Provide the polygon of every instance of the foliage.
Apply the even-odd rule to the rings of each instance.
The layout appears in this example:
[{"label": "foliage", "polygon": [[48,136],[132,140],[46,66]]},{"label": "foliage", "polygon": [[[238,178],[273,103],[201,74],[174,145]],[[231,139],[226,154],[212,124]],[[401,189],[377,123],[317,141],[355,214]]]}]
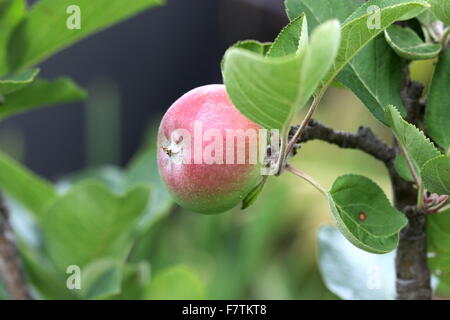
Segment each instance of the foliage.
[{"label": "foliage", "polygon": [[[288,285],[299,277],[315,277],[313,268],[308,265],[297,275],[297,269],[288,275],[281,271],[286,265],[274,262],[283,251],[277,247],[290,223],[279,219],[289,194],[284,185],[272,185],[272,179],[266,178],[244,199],[242,208],[249,208],[248,215],[235,211],[229,216],[204,218],[194,224],[188,214],[178,222],[174,214],[166,225],[159,224],[174,206],[157,173],[154,144],[144,147],[124,169],[112,166],[90,168],[53,183],[36,175],[4,153],[0,152],[0,187],[7,196],[14,216],[26,216],[31,222],[17,233],[27,275],[38,298],[57,299],[190,299],[243,297],[260,283],[256,278],[281,279]],[[438,19],[448,26],[449,0],[286,0],[285,4],[290,22],[270,44],[253,40],[241,41],[228,49],[222,62],[222,73],[229,96],[241,113],[266,128],[281,130],[284,153],[291,124],[312,97],[313,103],[303,124],[307,124],[329,86],[338,83],[350,90],[360,99],[371,115],[392,132],[403,154],[396,159],[396,167],[402,177],[414,181],[419,193],[417,206],[421,207],[422,191],[448,195],[450,188],[448,82],[450,66],[450,52],[445,41],[438,42],[428,36],[430,26]],[[1,120],[19,113],[59,103],[76,101],[85,98],[85,92],[69,79],[40,80],[37,64],[82,39],[153,6],[161,4],[160,0],[114,0],[76,0],[83,13],[83,28],[74,30],[64,27],[68,16],[66,10],[74,0],[41,0],[28,9],[24,0],[0,0],[0,72]],[[362,298],[393,299],[393,274],[392,251],[396,249],[400,232],[407,224],[407,218],[394,207],[378,184],[363,175],[348,174],[338,177],[328,191],[308,176],[299,174],[323,193],[337,228],[324,227],[318,232],[320,267],[325,284],[334,294],[347,299]],[[405,118],[407,108],[400,89],[404,71],[403,60],[432,59],[438,60],[425,112],[424,128],[414,125]],[[429,218],[430,264],[440,282],[450,284],[449,210]],[[375,265],[383,270],[380,288],[372,291],[360,285],[366,277],[364,268]],[[68,266],[81,267],[83,280],[81,290],[67,290]],[[178,244],[187,244],[186,237],[190,237],[191,245],[180,258],[171,254]],[[379,7],[379,27],[369,28],[368,21],[374,17],[373,6]],[[216,273],[202,276],[203,262],[212,265]],[[217,256],[201,256],[194,246],[199,246],[209,252],[217,252]],[[283,164],[288,154],[281,153],[279,163]],[[0,298],[7,295],[0,283]],[[196,230],[179,232],[192,225]],[[296,293],[288,292],[284,296],[299,297]],[[421,23],[422,34],[413,26]]]},{"label": "foliage", "polygon": [[[38,297],[53,299],[78,299],[119,298],[131,295],[136,273],[143,274],[143,293],[138,297],[151,297],[155,289],[148,288],[150,281],[149,274],[142,271],[143,262],[139,264],[127,263],[131,248],[146,231],[171,208],[172,203],[157,177],[155,150],[153,146],[144,150],[135,157],[126,170],[115,168],[102,168],[70,176],[56,184],[39,177],[2,152],[0,156],[0,187],[6,194],[14,216],[33,217],[20,233],[20,247],[24,260],[27,275]],[[40,70],[33,66],[61,50],[94,33],[132,16],[148,8],[161,4],[160,0],[141,0],[128,3],[121,1],[76,1],[82,15],[82,28],[73,30],[65,26],[71,10],[67,10],[74,1],[41,0],[28,9],[25,0],[6,0],[0,2],[0,26],[2,30],[0,38],[0,95],[2,99],[0,111],[0,121],[16,114],[45,106],[84,99],[86,93],[69,79],[63,78],[50,81],[37,78]],[[82,273],[82,284],[80,290],[69,290],[66,284],[72,265],[79,267]],[[170,275],[170,281],[190,280],[196,277],[181,269]],[[196,281],[195,285],[201,292],[202,284]],[[1,284],[0,295],[6,297]],[[117,179],[111,178],[111,172]]]},{"label": "foliage", "polygon": [[[239,110],[251,119],[268,128],[277,128],[286,132],[294,117],[313,93],[315,100],[299,130],[307,123],[327,87],[338,82],[354,92],[377,120],[390,127],[400,147],[401,152],[394,165],[402,177],[415,183],[418,189],[418,207],[423,206],[422,194],[423,190],[444,195],[449,193],[448,156],[443,156],[441,150],[448,152],[448,115],[445,98],[448,93],[448,54],[446,39],[431,39],[428,33],[435,20],[433,13],[446,24],[447,1],[371,0],[366,2],[354,0],[334,1],[286,0],[286,10],[291,21],[268,48],[255,53],[235,45],[226,52],[223,67],[224,81],[231,98]],[[400,230],[407,225],[407,220],[402,213],[393,208],[383,191],[372,181],[362,176],[346,175],[337,179],[329,192],[303,172],[289,170],[311,183],[325,195],[338,229],[353,244],[363,250],[374,253],[386,253],[396,249]],[[430,136],[404,119],[407,110],[401,87],[404,83],[405,63],[402,59],[417,60],[439,58],[428,100],[430,105],[426,107],[425,124]],[[328,50],[329,56],[314,54],[309,62],[305,60],[317,34],[331,26],[333,19],[340,21],[340,42],[335,53],[337,33],[332,39],[322,34],[322,50]],[[308,71],[308,67],[317,63],[324,67],[317,72]],[[300,81],[305,70],[314,85]],[[378,26],[371,29],[369,21],[378,14]],[[323,243],[332,234],[324,231],[320,236]],[[417,22],[423,23],[423,34],[417,34]],[[326,250],[332,250],[335,243],[329,240]],[[307,45],[307,37],[310,33],[312,37]],[[303,96],[301,91],[309,93]]]}]

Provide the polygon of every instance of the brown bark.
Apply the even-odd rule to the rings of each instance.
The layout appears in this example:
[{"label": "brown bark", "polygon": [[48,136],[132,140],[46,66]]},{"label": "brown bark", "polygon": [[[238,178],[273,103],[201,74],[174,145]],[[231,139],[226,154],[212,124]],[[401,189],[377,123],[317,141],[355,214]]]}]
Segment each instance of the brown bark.
[{"label": "brown bark", "polygon": [[0,195],[0,274],[9,294],[12,299],[23,300],[32,299],[31,295],[28,290],[26,281],[22,269],[19,253],[15,242],[13,230],[12,230],[9,219],[9,214],[1,194]]}]

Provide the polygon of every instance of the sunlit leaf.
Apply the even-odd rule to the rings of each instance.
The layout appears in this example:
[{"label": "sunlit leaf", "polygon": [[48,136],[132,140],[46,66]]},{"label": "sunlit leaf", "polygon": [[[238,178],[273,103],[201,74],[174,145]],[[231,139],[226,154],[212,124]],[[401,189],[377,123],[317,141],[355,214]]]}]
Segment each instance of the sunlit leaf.
[{"label": "sunlit leaf", "polygon": [[392,48],[400,57],[411,60],[416,60],[431,59],[437,57],[440,52],[442,48],[440,44],[429,43],[425,43],[411,28],[406,27],[404,28],[397,25],[393,25],[385,30],[385,36],[387,41]]},{"label": "sunlit leaf", "polygon": [[395,107],[390,104],[386,109],[386,118],[387,122],[393,131],[396,138],[402,147],[413,166],[416,173],[420,175],[420,169],[427,161],[440,155],[440,152],[436,149],[431,141],[426,137],[424,133],[411,124],[405,121]]},{"label": "sunlit leaf", "polygon": [[450,110],[449,106],[450,96],[449,84],[450,74],[450,50],[446,50],[440,57],[433,78],[428,98],[427,106],[425,112],[425,125],[429,134],[446,152],[450,152]]},{"label": "sunlit leaf", "polygon": [[450,195],[450,155],[445,155],[434,158],[425,163],[421,170],[421,174],[425,188],[432,193],[436,193],[442,195]]},{"label": "sunlit leaf", "polygon": [[403,214],[392,207],[389,201],[381,188],[369,179],[363,176],[351,175],[347,175],[338,178],[334,183],[330,191],[329,198],[329,206],[339,229],[349,241],[359,248],[372,253],[386,253],[395,249],[398,243],[398,233],[407,223],[407,219]]},{"label": "sunlit leaf", "polygon": [[[115,23],[119,22],[153,6],[162,4],[162,0],[135,0],[131,1],[115,0],[57,0],[41,0],[34,4],[26,16],[17,27],[11,36],[9,51],[9,60],[14,70],[25,68],[37,64],[58,51],[94,33],[102,30]],[[79,28],[72,29],[67,26],[72,19],[77,19],[77,10],[67,10],[76,5],[79,9]]]}]

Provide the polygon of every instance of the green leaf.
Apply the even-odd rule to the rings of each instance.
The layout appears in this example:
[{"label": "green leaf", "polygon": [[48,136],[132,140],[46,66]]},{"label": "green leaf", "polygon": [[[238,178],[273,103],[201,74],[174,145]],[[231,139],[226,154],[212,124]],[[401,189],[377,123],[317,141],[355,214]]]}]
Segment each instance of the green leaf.
[{"label": "green leaf", "polygon": [[421,174],[425,188],[432,193],[436,193],[442,195],[450,195],[450,155],[445,155],[430,160],[422,167]]},{"label": "green leaf", "polygon": [[[355,55],[366,45],[386,28],[396,21],[406,17],[406,15],[413,13],[419,13],[418,10],[428,7],[427,1],[422,0],[369,0],[351,15],[347,18],[342,27],[342,39],[336,62],[331,70],[325,78],[323,84],[319,90],[324,91],[336,76]],[[380,28],[368,29],[368,23],[375,13],[366,10],[371,6],[378,6],[380,9],[379,15],[380,19]]]},{"label": "green leaf", "polygon": [[428,247],[429,265],[435,276],[439,277],[439,280],[445,282],[448,286],[450,283],[450,209],[442,213],[431,215],[427,218],[427,231]]},{"label": "green leaf", "polygon": [[431,8],[429,8],[424,11],[424,12],[417,16],[417,18],[421,24],[426,25],[424,26],[429,26],[437,20],[436,16],[434,14],[431,10]]},{"label": "green leaf", "polygon": [[35,80],[32,84],[21,90],[9,94],[4,97],[5,102],[0,107],[0,121],[10,116],[27,111],[54,104],[65,103],[83,100],[85,97],[85,92],[69,79],[61,78],[50,82],[43,80]]},{"label": "green leaf", "polygon": [[15,161],[5,154],[0,152],[0,188],[9,195],[28,209],[38,217],[42,212],[57,196],[53,186],[48,182],[40,178],[23,166]]},{"label": "green leaf", "polygon": [[364,3],[364,0],[286,0],[285,5],[288,16],[292,21],[302,13],[305,13],[310,24],[311,30],[318,26],[320,24],[331,19],[338,19],[341,23],[360,6]]},{"label": "green leaf", "polygon": [[269,176],[263,176],[263,177],[260,183],[259,183],[247,194],[242,202],[242,204],[241,209],[244,210],[248,208],[255,203],[256,200],[263,189],[266,182],[267,182],[267,177]]},{"label": "green leaf", "polygon": [[446,152],[450,152],[450,108],[448,107],[450,99],[450,92],[448,84],[450,77],[450,50],[446,50],[441,57],[436,67],[431,86],[427,106],[425,112],[425,124],[428,133],[434,141],[444,148]]},{"label": "green leaf", "polygon": [[[415,8],[421,8],[425,1],[419,1],[421,5],[416,4],[408,4],[408,1],[370,1],[354,12],[365,1],[341,0],[330,1],[326,0],[287,0],[286,5],[290,16],[305,12],[310,25],[314,26],[330,18],[336,18],[342,21],[346,21],[342,28],[342,40],[341,45],[334,69],[327,76],[325,83],[321,87],[321,91],[333,83],[333,78],[337,76],[337,80],[356,94],[378,120],[385,122],[384,113],[384,107],[388,104],[394,104],[399,106],[401,113],[406,114],[400,96],[401,74],[402,70],[400,60],[390,49],[382,37],[378,37],[374,42],[369,41],[374,38],[385,28],[406,12],[413,12]],[[368,29],[367,23],[371,14],[366,11],[370,5],[376,5],[380,7],[381,29]]]},{"label": "green leaf", "polygon": [[0,95],[5,95],[22,89],[29,85],[32,81],[33,82],[40,70],[38,69],[29,69],[14,75],[13,76],[0,79]]},{"label": "green leaf", "polygon": [[434,58],[438,56],[442,48],[441,44],[426,43],[417,35],[415,31],[408,27],[403,28],[403,27],[397,25],[393,25],[385,30],[385,36],[387,41],[392,48],[400,57],[411,60],[421,60]]},{"label": "green leaf", "polygon": [[125,264],[121,288],[120,294],[110,297],[110,299],[119,300],[137,300],[142,299],[143,295],[144,295],[146,286],[150,278],[150,266],[147,262],[143,261],[135,264]]},{"label": "green leaf", "polygon": [[393,131],[396,138],[406,153],[406,155],[413,165],[416,173],[420,175],[420,169],[427,161],[440,155],[440,152],[436,149],[431,141],[425,136],[423,132],[418,129],[413,125],[405,121],[395,107],[390,104],[386,109],[386,120]]},{"label": "green leaf", "polygon": [[82,268],[90,264],[97,259],[104,258],[115,259],[121,261],[126,257],[135,234],[136,223],[145,209],[149,196],[149,189],[143,186],[135,187],[122,196],[115,195],[101,184],[86,181],[77,185],[56,200],[46,212],[41,223],[44,233],[49,255],[59,270],[64,271],[70,265],[76,265]]},{"label": "green leaf", "polygon": [[[234,48],[246,50],[253,52],[262,56],[265,56],[271,47],[272,46],[272,42],[268,42],[262,43],[258,41],[254,40],[242,40],[244,41],[239,41],[237,42],[227,50]],[[221,61],[221,69],[222,73],[224,72],[225,56],[224,56]]]},{"label": "green leaf", "polygon": [[66,283],[68,275],[64,272],[57,272],[54,265],[51,262],[46,255],[36,250],[30,245],[21,245],[20,250],[21,256],[23,260],[28,281],[32,284],[33,288],[36,289],[40,297],[44,299],[60,299],[68,300],[77,299],[77,292],[74,290],[68,290]]},{"label": "green leaf", "polygon": [[431,10],[439,20],[442,20],[445,24],[450,25],[450,0],[428,0],[431,6]]},{"label": "green leaf", "polygon": [[112,166],[104,166],[87,169],[68,176],[58,182],[58,190],[67,191],[75,184],[87,179],[92,179],[103,184],[115,192],[120,193],[125,192],[128,188],[141,185],[148,185],[151,189],[151,200],[148,205],[138,224],[139,231],[144,232],[153,225],[154,222],[161,218],[170,211],[174,204],[172,198],[167,191],[159,175],[156,160],[156,144],[152,144],[149,148],[140,152],[134,156],[128,164],[126,170],[122,170],[121,168]]},{"label": "green leaf", "polygon": [[18,24],[25,14],[26,10],[26,0],[4,0],[0,2],[0,65],[0,76],[4,75],[9,71],[7,57],[7,47],[10,34],[14,27]]},{"label": "green leaf", "polygon": [[332,187],[328,198],[331,211],[336,221],[338,228],[349,241],[359,248],[372,253],[386,253],[395,249],[398,243],[398,232],[407,224],[407,220],[403,214],[392,207],[389,201],[381,188],[376,184],[366,177],[355,175],[346,175],[338,178],[334,183]]},{"label": "green leaf", "polygon": [[386,104],[394,104],[400,106],[401,114],[406,114],[400,94],[400,89],[402,77],[402,66],[400,58],[393,51],[386,42],[383,36],[378,36],[361,50],[343,69],[338,75],[337,79],[348,88],[352,90],[374,116],[381,122],[386,123],[384,112]]},{"label": "green leaf", "polygon": [[161,272],[151,279],[145,293],[145,299],[152,300],[201,300],[206,298],[204,287],[196,273],[186,266],[181,265],[179,266],[172,267]]},{"label": "green leaf", "polygon": [[329,21],[315,30],[303,55],[294,54],[275,58],[265,57],[243,49],[232,48],[225,53],[224,73],[224,81],[227,91],[236,107],[248,118],[268,129],[284,129],[289,123],[294,115],[308,100],[333,62],[339,42],[339,24],[335,21]]},{"label": "green leaf", "polygon": [[79,294],[83,299],[99,299],[106,298],[112,295],[120,293],[120,289],[124,266],[123,262],[116,259],[102,259],[100,258],[95,260],[90,264],[86,266],[82,270],[82,285]]},{"label": "green leaf", "polygon": [[[104,29],[115,23],[119,22],[153,6],[162,4],[162,0],[135,0],[131,1],[115,0],[57,0],[41,0],[32,7],[24,19],[17,27],[11,37],[9,52],[9,59],[14,70],[25,68],[41,62],[48,57],[74,43],[96,32]],[[69,29],[67,25],[75,17],[72,11],[66,12],[71,5],[77,5],[80,10],[80,29]]]},{"label": "green leaf", "polygon": [[396,295],[395,284],[396,277],[394,268],[395,252],[381,255],[366,252],[357,248],[347,241],[343,235],[336,228],[327,225],[321,226],[318,232],[319,256],[319,265],[322,277],[328,289],[343,299],[350,300],[394,300]]},{"label": "green leaf", "polygon": [[125,178],[125,186],[131,187],[141,184],[150,184],[152,187],[152,193],[151,200],[146,209],[144,214],[141,218],[138,225],[138,229],[144,232],[156,221],[168,213],[175,203],[167,190],[159,175],[156,160],[156,144],[152,144],[150,149],[141,152],[134,157],[127,166],[127,170]]},{"label": "green leaf", "polygon": [[267,53],[267,56],[272,57],[280,57],[292,54],[299,54],[304,51],[309,41],[308,36],[308,28],[306,18],[304,14],[303,14],[298,17],[290,22],[279,34],[275,40]]},{"label": "green leaf", "polygon": [[400,155],[397,155],[394,161],[394,166],[398,174],[405,180],[410,182],[414,182],[414,179],[406,161],[406,160],[403,155],[399,154]]}]

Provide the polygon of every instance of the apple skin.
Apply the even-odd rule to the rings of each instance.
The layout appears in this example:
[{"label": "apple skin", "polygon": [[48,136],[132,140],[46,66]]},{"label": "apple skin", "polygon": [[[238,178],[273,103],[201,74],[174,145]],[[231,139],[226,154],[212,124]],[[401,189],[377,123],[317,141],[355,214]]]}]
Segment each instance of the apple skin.
[{"label": "apple skin", "polygon": [[[161,122],[158,134],[158,148],[157,157],[159,172],[161,177],[175,201],[181,206],[192,211],[203,214],[214,214],[223,212],[233,208],[247,195],[258,182],[260,178],[260,163],[252,164],[248,162],[248,151],[249,139],[245,141],[246,151],[245,164],[226,164],[226,129],[241,130],[253,129],[258,133],[261,127],[243,116],[234,106],[228,96],[224,85],[207,85],[192,90],[181,97],[168,109]],[[201,121],[204,132],[209,129],[215,129],[220,130],[223,140],[223,164],[194,163],[194,121]],[[191,161],[187,164],[180,161],[173,161],[177,155],[166,152],[178,137],[172,133],[178,129],[185,129],[191,135],[191,152],[187,154]],[[201,142],[203,152],[206,146],[212,142],[210,140]],[[235,142],[235,153],[237,145]]]}]

